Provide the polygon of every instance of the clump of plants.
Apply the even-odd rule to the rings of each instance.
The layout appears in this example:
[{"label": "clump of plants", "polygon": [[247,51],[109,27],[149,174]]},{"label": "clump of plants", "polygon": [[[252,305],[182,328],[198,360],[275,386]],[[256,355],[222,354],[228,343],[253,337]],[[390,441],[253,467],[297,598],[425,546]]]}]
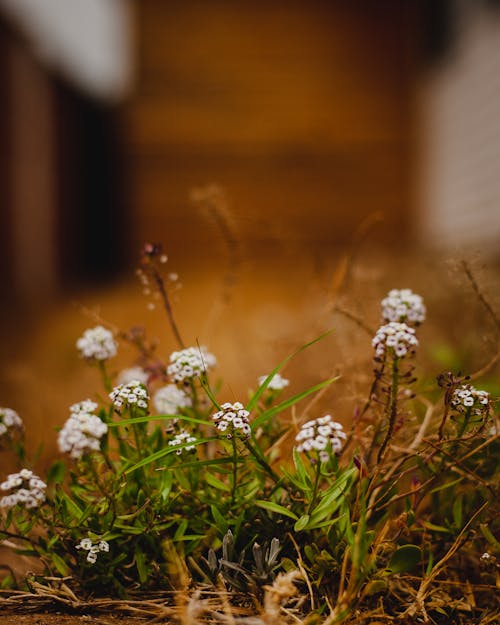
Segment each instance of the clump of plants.
[{"label": "clump of plants", "polygon": [[[373,381],[365,404],[350,425],[338,416],[315,412],[313,397],[337,379],[324,380],[307,389],[281,376],[288,361],[324,338],[302,346],[254,383],[248,397],[227,397],[221,384],[211,380],[218,360],[205,346],[184,344],[174,318],[163,266],[166,260],[159,246],[145,246],[139,276],[146,288],[156,292],[167,313],[177,346],[164,363],[138,330],[116,336],[103,325],[86,330],[76,345],[85,362],[101,371],[102,389],[72,406],[57,435],[61,455],[45,476],[35,475],[24,452],[22,420],[11,408],[0,408],[0,441],[3,448],[14,448],[20,461],[19,471],[3,477],[0,487],[0,537],[21,554],[37,557],[46,571],[36,581],[62,579],[78,596],[126,596],[131,593],[178,589],[181,579],[185,593],[211,587],[229,593],[229,601],[282,623],[310,616],[326,624],[400,617],[405,622],[492,622],[497,609],[494,592],[499,583],[498,472],[499,436],[494,416],[495,398],[456,373],[444,372],[432,387],[418,390],[414,358],[419,346],[419,327],[427,315],[423,300],[409,289],[393,290],[382,301],[381,325],[367,349],[373,349]],[[117,353],[119,339],[137,346],[137,361],[117,376],[111,375],[109,362]],[[4,588],[34,584],[9,574],[2,579]]]}]

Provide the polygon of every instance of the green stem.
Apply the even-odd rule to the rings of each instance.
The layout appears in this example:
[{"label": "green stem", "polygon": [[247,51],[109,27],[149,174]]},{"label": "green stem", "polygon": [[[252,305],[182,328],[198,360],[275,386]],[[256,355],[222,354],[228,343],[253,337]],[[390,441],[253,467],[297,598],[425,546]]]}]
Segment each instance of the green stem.
[{"label": "green stem", "polygon": [[233,505],[235,501],[236,490],[237,486],[237,468],[238,462],[237,443],[235,434],[233,433],[232,440],[231,438],[232,444],[232,451],[233,469],[232,480],[231,501],[231,505]]},{"label": "green stem", "polygon": [[307,514],[310,514],[314,508],[316,503],[319,483],[321,474],[321,464],[320,459],[318,454],[315,475],[315,479],[313,487],[313,492],[312,497],[310,503],[308,507]]},{"label": "green stem", "polygon": [[111,380],[107,372],[106,365],[104,360],[99,360],[98,363],[102,378],[105,389],[108,393],[112,391],[112,387]]},{"label": "green stem", "polygon": [[390,400],[388,403],[388,415],[389,423],[386,435],[378,454],[377,459],[378,464],[382,461],[386,448],[393,434],[397,415],[397,403],[399,379],[399,374],[398,365],[399,359],[395,357],[392,364],[392,382],[390,392]]},{"label": "green stem", "polygon": [[245,441],[245,445],[257,462],[273,480],[275,483],[279,482],[281,478],[276,474],[267,462],[265,458],[259,450],[250,443],[250,439]]}]

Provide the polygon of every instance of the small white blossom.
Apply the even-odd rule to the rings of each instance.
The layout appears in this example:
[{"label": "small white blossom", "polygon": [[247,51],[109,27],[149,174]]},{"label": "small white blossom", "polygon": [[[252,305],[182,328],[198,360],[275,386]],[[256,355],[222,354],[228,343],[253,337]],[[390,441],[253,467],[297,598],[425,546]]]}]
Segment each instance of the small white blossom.
[{"label": "small white blossom", "polygon": [[478,390],[469,384],[465,384],[454,390],[451,400],[451,406],[460,413],[465,413],[469,412],[474,415],[481,416],[488,414],[490,406],[490,397],[488,392],[480,390]]},{"label": "small white blossom", "polygon": [[376,357],[381,358],[388,352],[394,358],[401,358],[406,356],[412,352],[418,345],[418,341],[415,335],[415,330],[404,323],[392,322],[380,327],[372,341],[372,344],[375,349]]},{"label": "small white blossom", "polygon": [[249,413],[240,402],[230,403],[228,402],[221,405],[221,410],[215,413],[212,418],[216,423],[216,428],[222,432],[227,432],[226,436],[230,439],[234,435],[246,438],[250,437],[251,429],[249,423]]},{"label": "small white blossom", "polygon": [[0,407],[0,438],[5,434],[9,433],[9,430],[23,430],[23,423],[17,412],[10,408]]},{"label": "small white blossom", "polygon": [[95,412],[98,407],[97,403],[89,399],[76,403],[70,406],[70,412],[73,414],[86,413],[86,414]]},{"label": "small white blossom", "polygon": [[124,406],[127,407],[136,406],[141,409],[146,410],[148,409],[149,396],[147,390],[141,382],[137,380],[134,380],[126,384],[117,385],[109,395],[116,409],[121,410]]},{"label": "small white blossom", "polygon": [[153,398],[154,405],[159,414],[176,414],[178,410],[184,408],[192,406],[192,399],[186,392],[179,388],[174,384],[169,384],[157,390]]},{"label": "small white blossom", "polygon": [[10,474],[5,481],[0,484],[0,490],[5,491],[12,491],[7,495],[3,496],[0,500],[0,508],[11,508],[18,504],[28,509],[39,507],[45,500],[45,493],[47,486],[41,479],[30,470],[26,469],[22,469],[19,473]]},{"label": "small white blossom", "polygon": [[[187,443],[191,443],[196,441],[196,438],[190,435],[187,431],[183,429],[173,439],[168,442],[169,446],[175,446]],[[177,455],[181,455],[183,451],[191,451],[196,447],[193,445],[187,445],[175,451]]]},{"label": "small white blossom", "polygon": [[102,326],[97,326],[93,328],[89,329],[84,332],[83,336],[79,338],[76,344],[82,356],[87,359],[93,359],[102,361],[115,356],[117,352],[117,345],[111,332]]},{"label": "small white blossom", "polygon": [[108,430],[108,426],[96,415],[91,412],[97,409],[97,403],[88,400],[70,406],[71,414],[60,431],[58,437],[58,444],[59,450],[63,453],[68,453],[71,458],[78,459],[86,454],[100,449],[100,440]]},{"label": "small white blossom", "polygon": [[[275,373],[271,379],[267,387],[268,389],[277,391],[283,389],[289,385],[289,380],[282,377],[279,373]],[[259,387],[263,384],[267,377],[268,376],[260,376],[258,379]]]},{"label": "small white blossom", "polygon": [[101,540],[97,543],[93,543],[90,538],[84,538],[74,547],[77,549],[82,549],[88,552],[86,558],[87,562],[91,564],[95,564],[99,552],[109,552],[109,544],[107,541]]},{"label": "small white blossom", "polygon": [[191,347],[178,351],[172,353],[169,358],[171,364],[167,368],[167,373],[174,382],[183,382],[200,376],[204,371],[214,367],[216,364],[216,359],[214,355],[209,352],[203,347]]},{"label": "small white blossom", "polygon": [[426,308],[420,295],[414,293],[409,289],[393,289],[388,294],[381,302],[382,308],[382,318],[387,322],[404,322],[409,325],[422,323],[425,319],[426,315]]},{"label": "small white blossom", "polygon": [[326,415],[317,419],[311,420],[303,424],[295,439],[298,444],[296,448],[299,452],[317,451],[321,462],[327,462],[330,458],[331,453],[340,453],[346,437],[342,424],[332,420],[331,415]]},{"label": "small white blossom", "polygon": [[136,380],[140,382],[145,385],[147,383],[149,376],[147,372],[143,368],[139,366],[133,366],[135,367],[126,368],[120,372],[117,378],[117,383],[120,385],[124,385]]}]

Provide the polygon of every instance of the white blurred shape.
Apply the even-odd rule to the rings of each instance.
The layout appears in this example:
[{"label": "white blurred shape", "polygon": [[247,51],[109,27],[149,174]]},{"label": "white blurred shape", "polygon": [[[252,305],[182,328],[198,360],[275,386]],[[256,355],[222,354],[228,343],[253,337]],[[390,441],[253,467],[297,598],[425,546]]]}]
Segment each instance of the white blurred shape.
[{"label": "white blurred shape", "polygon": [[132,69],[132,23],[131,8],[128,0],[0,0],[0,9],[22,30],[38,56],[45,63],[62,74],[77,86],[94,97],[106,100],[117,100],[125,95],[130,85]]},{"label": "white blurred shape", "polygon": [[421,233],[427,242],[441,246],[481,246],[482,250],[498,253],[500,232],[500,10],[477,3],[455,2],[457,12],[456,37],[449,55],[426,78],[422,89],[421,176]]}]

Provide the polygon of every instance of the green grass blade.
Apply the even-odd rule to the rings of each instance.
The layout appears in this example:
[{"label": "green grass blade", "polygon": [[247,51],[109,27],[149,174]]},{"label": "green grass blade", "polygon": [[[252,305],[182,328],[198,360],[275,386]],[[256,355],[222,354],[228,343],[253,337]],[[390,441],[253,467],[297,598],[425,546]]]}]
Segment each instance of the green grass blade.
[{"label": "green grass blade", "polygon": [[313,393],[320,390],[338,380],[340,376],[338,376],[322,382],[288,399],[276,406],[264,412],[251,422],[252,431],[254,430],[266,420],[292,406],[301,400]]},{"label": "green grass blade", "polygon": [[250,400],[247,406],[247,410],[250,411],[256,406],[260,398],[267,388],[273,377],[277,373],[294,357],[309,347],[318,342],[333,332],[333,330],[329,330],[311,341],[300,347],[288,356],[277,365],[266,378],[262,384],[259,387]]},{"label": "green grass blade", "polygon": [[254,502],[257,506],[272,512],[280,514],[287,517],[291,518],[297,522],[298,518],[296,514],[284,507],[276,503],[271,501],[262,500],[258,500]]},{"label": "green grass blade", "polygon": [[142,459],[131,467],[124,471],[126,475],[138,469],[161,459],[166,456],[176,452],[178,450],[188,446],[197,446],[216,439],[216,437],[211,437],[209,438],[199,439],[195,441],[167,447],[156,452]]}]

